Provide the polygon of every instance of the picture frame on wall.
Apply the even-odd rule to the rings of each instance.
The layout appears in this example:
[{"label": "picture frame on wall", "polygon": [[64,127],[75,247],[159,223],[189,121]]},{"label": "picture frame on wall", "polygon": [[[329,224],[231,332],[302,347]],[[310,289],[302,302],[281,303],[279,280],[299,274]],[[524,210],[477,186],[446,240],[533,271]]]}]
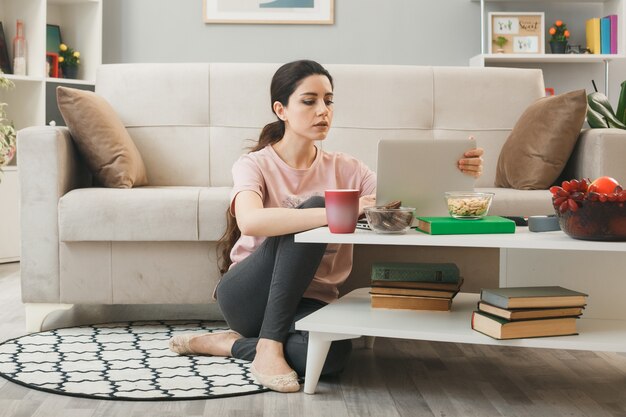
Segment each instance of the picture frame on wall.
[{"label": "picture frame on wall", "polygon": [[203,0],[203,17],[205,23],[238,24],[334,24],[334,0]]},{"label": "picture frame on wall", "polygon": [[545,54],[545,34],[544,29],[545,13],[541,12],[490,12],[488,15],[488,52],[491,54],[497,53],[512,54]]},{"label": "picture frame on wall", "polygon": [[3,26],[1,21],[0,24],[0,68],[4,74],[8,74],[12,73],[11,61],[9,57],[9,49],[5,36]]},{"label": "picture frame on wall", "polygon": [[61,31],[59,25],[47,24],[46,27],[46,53],[57,53],[58,55],[59,50],[59,46],[62,42]]}]

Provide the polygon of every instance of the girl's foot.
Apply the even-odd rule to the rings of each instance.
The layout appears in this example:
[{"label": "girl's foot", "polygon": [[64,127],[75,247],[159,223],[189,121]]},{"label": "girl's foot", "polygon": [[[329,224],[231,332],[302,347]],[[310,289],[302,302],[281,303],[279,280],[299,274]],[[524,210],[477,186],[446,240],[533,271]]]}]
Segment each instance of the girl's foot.
[{"label": "girl's foot", "polygon": [[267,339],[259,339],[257,346],[255,358],[250,368],[251,372],[259,382],[266,387],[279,392],[297,392],[300,387],[297,374],[289,365],[284,358],[283,347],[282,343]]},{"label": "girl's foot", "polygon": [[169,346],[170,350],[181,355],[201,355],[224,356],[231,356],[231,349],[234,342],[241,337],[237,332],[230,330],[225,331],[218,331],[210,333],[205,333],[199,334],[195,333],[176,335],[169,340]]}]

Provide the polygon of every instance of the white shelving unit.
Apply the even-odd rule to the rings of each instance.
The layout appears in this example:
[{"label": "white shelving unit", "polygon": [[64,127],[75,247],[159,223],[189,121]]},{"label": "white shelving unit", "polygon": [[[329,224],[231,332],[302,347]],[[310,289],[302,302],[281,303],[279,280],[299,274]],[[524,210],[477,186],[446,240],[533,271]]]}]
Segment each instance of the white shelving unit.
[{"label": "white shelving unit", "polygon": [[[102,0],[0,0],[0,19],[2,23],[10,57],[12,60],[12,42],[16,29],[16,22],[19,18],[24,22],[25,36],[28,45],[27,52],[27,75],[21,76],[6,74],[5,76],[14,82],[15,88],[9,91],[0,91],[0,102],[8,103],[7,111],[17,130],[31,126],[41,126],[46,124],[46,86],[50,84],[69,84],[79,86],[88,86],[94,84],[96,70],[102,59]],[[19,212],[15,209],[19,201],[19,188],[10,184],[17,183],[17,172],[15,158],[5,170],[5,174],[0,186],[0,226],[3,231],[0,243],[0,263],[19,260],[19,228],[13,234],[4,234],[7,229],[19,224]],[[81,62],[77,80],[46,78],[46,24],[60,25],[63,42],[81,52]]]},{"label": "white shelving unit", "polygon": [[[536,0],[470,0],[474,2],[479,2],[481,10],[481,53],[471,58],[469,62],[470,66],[482,66],[499,65],[514,66],[518,64],[554,64],[581,64],[602,63],[604,67],[605,95],[609,95],[610,64],[612,61],[626,58],[626,31],[624,30],[625,6],[624,0],[550,0],[546,1]],[[611,14],[617,14],[619,27],[618,34],[618,54],[552,54],[548,53],[542,54],[488,54],[487,28],[488,23],[485,4],[488,3],[515,4],[532,3],[537,4],[537,11],[542,11],[549,3],[585,3],[598,5],[602,7],[601,14],[594,17],[600,17]],[[550,27],[550,22],[546,20],[546,25]],[[550,36],[546,33],[546,43]],[[581,17],[581,20],[585,20],[589,17]]]}]

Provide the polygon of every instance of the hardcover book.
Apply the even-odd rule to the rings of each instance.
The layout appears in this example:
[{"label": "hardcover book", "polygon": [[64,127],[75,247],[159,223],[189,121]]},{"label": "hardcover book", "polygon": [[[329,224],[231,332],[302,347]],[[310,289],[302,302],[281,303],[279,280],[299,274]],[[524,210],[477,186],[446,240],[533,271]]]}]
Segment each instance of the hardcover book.
[{"label": "hardcover book", "polygon": [[600,18],[591,18],[586,21],[586,34],[587,48],[589,48],[592,54],[601,54],[600,27]]},{"label": "hardcover book", "polygon": [[601,54],[611,54],[611,25],[609,17],[603,17],[600,21],[600,26]]},{"label": "hardcover book", "polygon": [[606,17],[610,20],[610,54],[618,54],[618,17],[615,13]]},{"label": "hardcover book", "polygon": [[371,276],[372,280],[389,281],[405,281],[442,282],[457,283],[460,277],[458,267],[453,263],[404,263],[394,262],[392,263],[373,263]]},{"label": "hardcover book", "polygon": [[372,308],[402,309],[415,310],[423,310],[446,311],[450,310],[452,301],[450,298],[436,298],[424,297],[402,296],[385,295],[371,294],[371,304]]},{"label": "hardcover book", "polygon": [[485,289],[481,289],[481,301],[503,309],[528,308],[572,307],[581,307],[586,305],[586,300],[587,294],[582,293],[557,286],[544,286],[542,287],[513,287],[507,288]]},{"label": "hardcover book", "polygon": [[582,314],[584,307],[574,307],[539,309],[504,309],[482,302],[478,302],[478,309],[492,315],[511,321],[546,318],[571,317],[578,317]]},{"label": "hardcover book", "polygon": [[481,311],[474,311],[472,315],[471,328],[495,339],[510,339],[539,337],[573,335],[577,334],[575,317],[543,319],[535,320],[509,321],[499,317],[491,315]]},{"label": "hardcover book", "polygon": [[479,234],[502,233],[515,233],[515,221],[497,216],[486,216],[482,219],[470,220],[457,219],[447,216],[442,217],[418,217],[418,230],[434,235],[457,234]]},{"label": "hardcover book", "polygon": [[404,288],[390,287],[375,287],[371,287],[370,294],[394,295],[401,296],[417,296],[421,297],[444,298],[453,298],[458,291],[443,291],[423,289]]},{"label": "hardcover book", "polygon": [[442,291],[451,291],[458,292],[464,281],[463,277],[460,277],[458,282],[428,282],[418,281],[414,282],[408,281],[397,281],[375,280],[371,282],[372,287],[400,288],[405,289],[424,289]]}]

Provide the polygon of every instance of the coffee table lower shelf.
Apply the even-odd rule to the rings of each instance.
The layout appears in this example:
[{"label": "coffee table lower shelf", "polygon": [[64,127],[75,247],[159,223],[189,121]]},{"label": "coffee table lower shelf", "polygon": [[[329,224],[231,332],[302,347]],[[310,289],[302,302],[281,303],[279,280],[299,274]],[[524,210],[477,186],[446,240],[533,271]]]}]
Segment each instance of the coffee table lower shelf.
[{"label": "coffee table lower shelf", "polygon": [[577,323],[579,335],[552,337],[505,340],[496,340],[471,329],[471,314],[476,308],[479,298],[478,294],[461,293],[456,296],[449,312],[372,309],[370,305],[369,288],[362,288],[353,291],[337,301],[296,322],[296,329],[309,331],[309,342],[304,392],[312,394],[315,390],[331,341],[355,338],[362,336],[385,337],[421,340],[510,346],[582,350],[626,352],[626,320],[579,319]]}]

